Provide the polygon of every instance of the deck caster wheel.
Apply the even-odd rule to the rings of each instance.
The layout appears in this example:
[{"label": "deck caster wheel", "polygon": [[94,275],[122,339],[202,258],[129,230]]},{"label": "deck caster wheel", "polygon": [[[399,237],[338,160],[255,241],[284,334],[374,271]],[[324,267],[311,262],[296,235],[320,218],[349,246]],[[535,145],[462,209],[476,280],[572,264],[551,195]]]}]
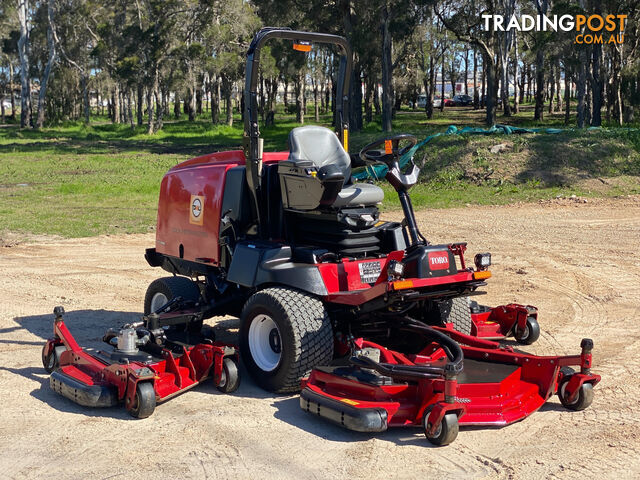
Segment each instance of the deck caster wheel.
[{"label": "deck caster wheel", "polygon": [[141,382],[137,384],[133,407],[128,411],[132,416],[139,419],[147,418],[154,412],[156,404],[156,399],[154,387],[150,382]]},{"label": "deck caster wheel", "polygon": [[220,381],[216,387],[220,392],[227,393],[231,393],[237,390],[240,384],[240,379],[236,362],[229,357],[223,359],[223,369]]},{"label": "deck caster wheel", "polygon": [[425,412],[423,419],[423,423],[425,435],[428,441],[434,445],[439,446],[446,446],[453,442],[457,437],[459,430],[458,416],[454,413],[449,413],[444,416],[440,424],[433,435],[428,434],[428,425],[427,423],[430,410]]},{"label": "deck caster wheel", "polygon": [[563,406],[569,410],[580,411],[589,407],[593,401],[594,396],[593,385],[589,383],[582,384],[575,399],[571,402],[569,402],[566,387],[574,372],[570,367],[563,367],[562,371],[564,375],[558,387],[558,396]]},{"label": "deck caster wheel", "polygon": [[526,324],[524,330],[520,331],[516,326],[514,330],[514,336],[517,342],[524,345],[531,345],[539,338],[540,334],[540,328],[538,323],[536,319],[532,317],[527,317]]},{"label": "deck caster wheel", "polygon": [[62,345],[54,347],[48,355],[45,355],[46,343],[42,350],[42,360],[43,366],[46,372],[50,374],[59,367],[60,356],[62,352],[67,349]]}]

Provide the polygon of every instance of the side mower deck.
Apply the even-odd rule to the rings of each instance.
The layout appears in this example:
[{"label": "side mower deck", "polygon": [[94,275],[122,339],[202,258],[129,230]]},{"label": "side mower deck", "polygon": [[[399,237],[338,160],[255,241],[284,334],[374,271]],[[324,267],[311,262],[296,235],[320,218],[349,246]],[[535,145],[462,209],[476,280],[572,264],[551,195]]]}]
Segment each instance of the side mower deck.
[{"label": "side mower deck", "polygon": [[[444,332],[464,344],[460,346],[464,361],[459,364],[462,369],[456,373],[453,360],[446,355],[454,349],[446,343],[434,341],[417,355],[403,355],[366,340],[357,341],[358,349],[349,366],[316,367],[308,379],[303,379],[300,405],[303,410],[355,431],[379,432],[395,426],[423,426],[426,436],[433,443],[444,446],[455,439],[459,425],[504,426],[523,419],[535,412],[554,394],[558,394],[564,406],[574,410],[581,410],[589,406],[593,397],[592,387],[599,382],[600,376],[590,373],[592,341],[586,339],[582,341],[582,354],[570,356],[535,356],[445,329],[418,327],[417,332],[428,333],[432,330]],[[580,373],[575,373],[569,366],[580,366]]]},{"label": "side mower deck", "polygon": [[[62,306],[54,310],[56,317],[54,324],[54,337],[47,341],[43,349],[42,358],[45,369],[51,374],[50,385],[54,391],[83,406],[92,407],[109,407],[124,402],[126,410],[136,418],[145,418],[152,414],[157,403],[167,400],[211,378],[220,391],[228,394],[238,388],[239,382],[237,366],[238,354],[234,346],[208,340],[196,344],[166,340],[159,344],[140,337],[134,328],[126,328],[118,333],[118,347],[111,352],[84,349],[79,346],[64,323]],[[127,350],[121,347],[129,341]]]}]

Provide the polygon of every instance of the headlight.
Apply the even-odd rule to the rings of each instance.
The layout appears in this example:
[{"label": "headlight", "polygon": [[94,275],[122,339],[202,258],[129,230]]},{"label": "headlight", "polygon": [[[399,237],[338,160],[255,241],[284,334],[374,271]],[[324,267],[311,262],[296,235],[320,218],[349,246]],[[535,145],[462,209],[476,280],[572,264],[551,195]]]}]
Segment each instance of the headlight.
[{"label": "headlight", "polygon": [[491,264],[491,254],[489,253],[480,253],[475,255],[474,262],[478,270],[486,270]]},{"label": "headlight", "polygon": [[404,266],[402,263],[395,260],[391,260],[388,264],[387,269],[387,273],[389,277],[396,279],[402,277],[404,272]]}]

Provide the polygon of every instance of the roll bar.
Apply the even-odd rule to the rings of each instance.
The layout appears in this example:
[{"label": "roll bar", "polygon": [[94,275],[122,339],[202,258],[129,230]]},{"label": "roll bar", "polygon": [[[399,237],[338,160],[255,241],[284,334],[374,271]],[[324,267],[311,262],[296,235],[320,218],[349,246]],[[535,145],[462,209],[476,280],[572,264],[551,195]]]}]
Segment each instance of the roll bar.
[{"label": "roll bar", "polygon": [[258,121],[258,112],[257,89],[260,58],[260,50],[266,41],[274,38],[285,39],[296,41],[337,45],[341,50],[341,54],[336,93],[336,120],[335,124],[336,132],[344,147],[348,152],[348,108],[350,77],[352,69],[352,53],[350,45],[344,37],[328,34],[297,31],[285,28],[264,27],[256,34],[248,50],[245,75],[245,87],[244,91],[245,101],[243,146],[246,160],[246,176],[253,203],[252,208],[258,227],[258,235],[262,237],[262,221],[264,217],[262,211],[262,202],[260,198],[262,173],[262,149]]}]

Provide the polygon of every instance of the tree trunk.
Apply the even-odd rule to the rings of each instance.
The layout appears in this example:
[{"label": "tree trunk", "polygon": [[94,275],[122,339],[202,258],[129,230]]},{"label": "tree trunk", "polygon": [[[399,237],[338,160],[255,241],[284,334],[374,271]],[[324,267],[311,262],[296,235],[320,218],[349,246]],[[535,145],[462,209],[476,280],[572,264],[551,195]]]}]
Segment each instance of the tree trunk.
[{"label": "tree trunk", "polygon": [[514,74],[513,78],[514,82],[514,99],[513,110],[515,114],[519,113],[519,89],[521,94],[521,89],[518,84],[519,76],[518,50],[518,44],[517,35],[514,35],[514,54],[513,58],[514,66]]},{"label": "tree trunk", "polygon": [[536,54],[536,86],[535,103],[534,120],[538,121],[542,121],[544,116],[544,90],[545,84],[544,55],[543,49],[539,48]]},{"label": "tree trunk", "polygon": [[548,109],[549,114],[553,113],[554,110],[553,105],[554,107],[555,89],[555,76],[554,68],[552,65],[550,73],[550,92],[549,99],[550,101]]},{"label": "tree trunk", "polygon": [[81,72],[81,85],[83,96],[84,123],[88,125],[90,122],[90,103],[88,83],[88,78],[87,73]]},{"label": "tree trunk", "polygon": [[232,83],[226,76],[222,76],[222,89],[225,101],[226,117],[226,124],[231,127],[233,124],[233,118],[232,95]]},{"label": "tree trunk", "polygon": [[483,58],[482,71],[481,85],[482,93],[480,101],[480,107],[485,109],[486,105],[486,71],[485,54],[483,54],[482,57]]},{"label": "tree trunk", "polygon": [[[601,116],[602,102],[603,84],[604,82],[601,74],[602,56],[602,45],[596,42],[593,47],[592,78],[591,86],[592,108],[591,126],[601,126]],[[596,9],[597,13],[600,9]]]},{"label": "tree trunk", "polygon": [[319,113],[318,92],[318,83],[316,79],[312,77],[313,87],[314,109],[314,120],[315,122],[319,122]]},{"label": "tree trunk", "polygon": [[189,109],[188,118],[190,122],[191,122],[195,121],[196,107],[196,92],[195,83],[194,81],[193,86],[193,87],[189,89]]},{"label": "tree trunk", "polygon": [[584,57],[584,52],[580,52],[581,60],[578,65],[578,73],[576,81],[577,110],[577,126],[582,129],[585,126],[586,114],[585,96],[586,90],[586,60]]},{"label": "tree trunk", "polygon": [[196,112],[199,116],[203,113],[202,104],[202,90],[199,86],[195,91],[195,100]]},{"label": "tree trunk", "polygon": [[112,122],[116,124],[120,123],[119,97],[119,85],[116,83],[112,92]]},{"label": "tree trunk", "polygon": [[283,99],[284,106],[285,110],[285,112],[288,112],[288,105],[289,107],[288,98],[288,79],[285,75],[284,80]]},{"label": "tree trunk", "polygon": [[353,71],[351,79],[351,91],[349,107],[350,106],[349,124],[351,131],[356,132],[361,130],[363,126],[362,103],[362,81],[361,76],[362,74],[360,65],[356,65]]},{"label": "tree trunk", "polygon": [[133,115],[132,104],[131,98],[132,96],[131,90],[129,87],[127,90],[127,114],[129,118],[129,121],[131,129],[134,129],[135,127]]},{"label": "tree trunk", "polygon": [[47,30],[48,60],[42,77],[40,81],[40,89],[38,99],[36,127],[41,128],[43,127],[45,119],[45,103],[47,86],[52,67],[56,56],[55,43],[53,37],[52,26],[52,20],[54,9],[54,0],[48,0],[48,16],[49,20]]},{"label": "tree trunk", "polygon": [[301,74],[296,76],[294,83],[295,98],[296,104],[296,122],[300,124],[304,124],[304,113],[303,88],[304,76],[305,75]]},{"label": "tree trunk", "polygon": [[31,114],[31,99],[29,69],[30,71],[29,50],[29,21],[30,9],[28,0],[18,0],[18,15],[20,26],[20,36],[17,44],[21,70],[20,72],[21,82],[21,115],[20,124],[21,128],[32,127]]},{"label": "tree trunk", "polygon": [[501,82],[502,86],[501,91],[501,96],[503,108],[503,114],[507,117],[511,116],[511,109],[509,99],[509,87],[508,64],[508,55],[505,51],[505,55],[501,55],[504,59],[501,63]]},{"label": "tree trunk", "polygon": [[464,61],[465,65],[464,72],[464,94],[468,96],[468,80],[467,82],[469,67],[468,69],[469,57],[469,50],[467,47],[465,50]]},{"label": "tree trunk", "polygon": [[444,52],[443,50],[441,65],[441,94],[440,111],[443,112],[445,107],[445,57]]},{"label": "tree trunk", "polygon": [[373,97],[375,84],[374,77],[370,74],[368,74],[365,80],[365,88],[366,86],[364,106],[365,112],[365,121],[368,125],[373,119]]},{"label": "tree trunk", "polygon": [[571,92],[569,76],[566,66],[564,71],[565,77],[565,89],[564,93],[565,97],[565,112],[564,121],[565,125],[568,125],[570,120],[570,96]]},{"label": "tree trunk", "polygon": [[425,112],[428,119],[431,119],[433,116],[433,107],[434,95],[436,86],[435,67],[435,61],[432,54],[430,55],[428,84],[429,85],[425,84],[426,97],[425,108]]},{"label": "tree trunk", "polygon": [[11,115],[10,117],[12,121],[15,121],[16,115],[16,110],[15,99],[13,89],[13,79],[14,75],[13,68],[13,64],[10,57],[9,60],[9,77],[10,93],[11,111]]},{"label": "tree trunk", "polygon": [[383,132],[390,132],[392,129],[392,110],[393,106],[392,75],[392,40],[389,28],[391,17],[389,2],[388,0],[384,0],[381,12],[381,21],[382,53],[381,57],[382,67],[382,128]]},{"label": "tree trunk", "polygon": [[157,100],[154,108],[153,98],[158,88],[158,78],[159,74],[157,65],[154,66],[152,84],[151,88],[149,88],[147,96],[148,112],[148,127],[147,131],[149,135],[155,134],[155,127],[156,125],[154,119],[155,112],[160,109]]},{"label": "tree trunk", "polygon": [[496,65],[492,55],[485,53],[483,55],[483,65],[486,72],[486,82],[487,86],[486,103],[486,115],[485,122],[487,126],[493,126],[496,122],[496,108],[497,90]]},{"label": "tree trunk", "polygon": [[473,68],[473,91],[474,89],[473,98],[473,106],[474,110],[478,110],[480,106],[480,101],[478,87],[477,77],[478,69],[477,55],[477,51],[478,50],[474,49],[473,54],[474,61]]},{"label": "tree trunk", "polygon": [[137,124],[138,126],[142,126],[143,122],[143,103],[144,87],[141,81],[137,85],[137,100],[136,104]]}]

